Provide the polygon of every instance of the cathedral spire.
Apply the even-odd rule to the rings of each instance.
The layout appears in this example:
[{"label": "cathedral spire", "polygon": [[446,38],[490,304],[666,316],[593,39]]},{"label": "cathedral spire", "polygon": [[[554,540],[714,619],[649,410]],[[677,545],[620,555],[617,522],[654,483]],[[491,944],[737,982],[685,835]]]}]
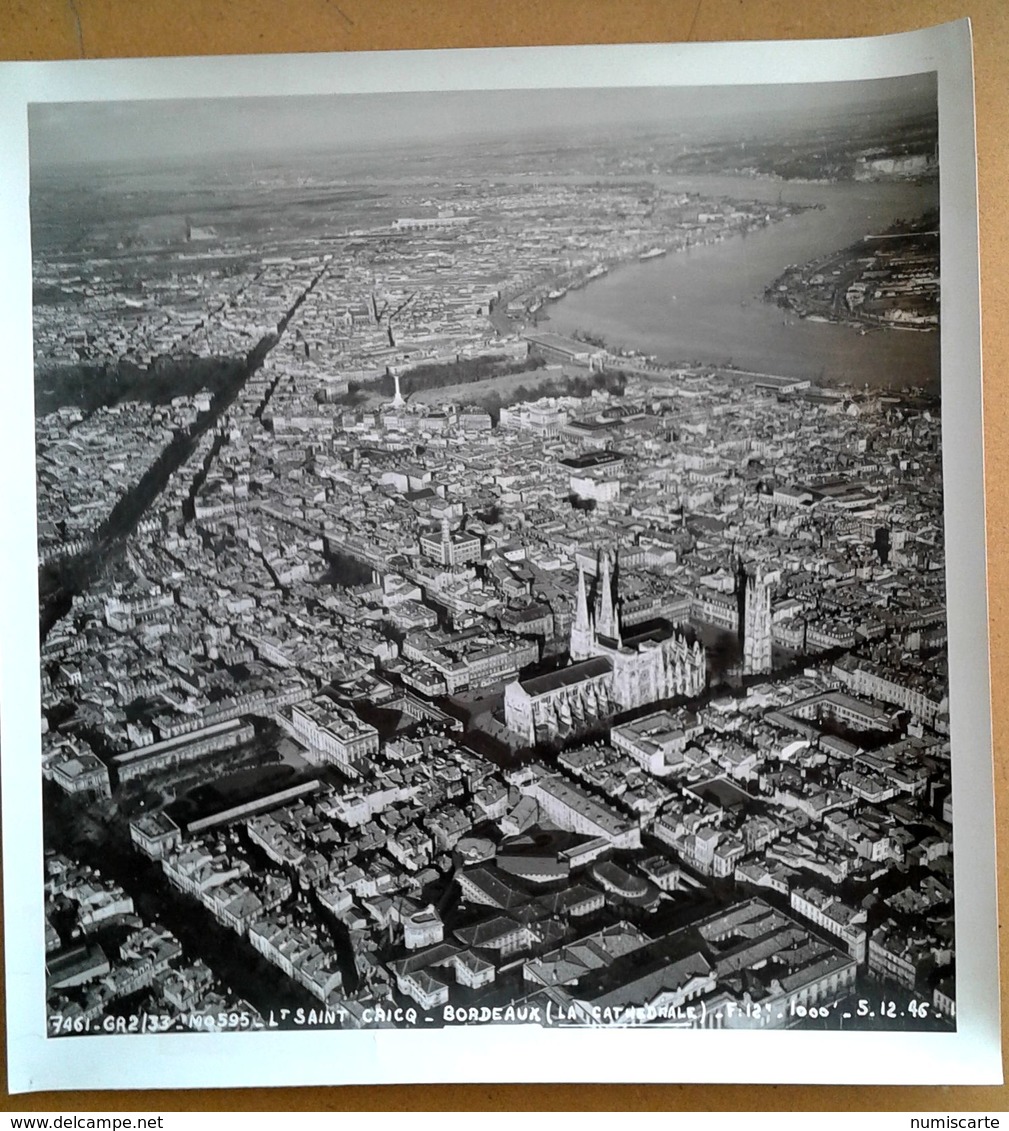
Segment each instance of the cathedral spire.
[{"label": "cathedral spire", "polygon": [[575,624],[578,628],[586,630],[590,627],[585,579],[584,566],[579,563],[578,576],[578,583]]},{"label": "cathedral spire", "polygon": [[569,650],[571,659],[576,662],[587,658],[591,655],[592,635],[592,627],[589,616],[584,570],[583,566],[579,562],[579,571],[575,615],[571,629]]},{"label": "cathedral spire", "polygon": [[608,552],[603,552],[601,563],[601,569],[595,628],[598,636],[616,642],[619,646],[620,638],[619,626],[614,607],[609,556]]}]

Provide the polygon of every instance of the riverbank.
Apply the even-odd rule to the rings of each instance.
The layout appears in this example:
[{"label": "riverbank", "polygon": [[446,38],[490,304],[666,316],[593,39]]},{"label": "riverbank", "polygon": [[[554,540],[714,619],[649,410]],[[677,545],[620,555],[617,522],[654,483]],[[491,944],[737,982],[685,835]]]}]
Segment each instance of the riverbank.
[{"label": "riverbank", "polygon": [[936,329],[939,322],[939,250],[938,213],[929,213],[911,222],[899,222],[885,231],[869,235],[835,253],[809,263],[789,268],[766,288],[764,299],[809,320],[817,319],[853,326],[863,333],[870,329],[906,329],[924,333]]},{"label": "riverbank", "polygon": [[692,360],[832,384],[868,385],[876,388],[939,387],[940,334],[875,332],[865,335],[852,326],[800,319],[763,300],[765,288],[791,265],[817,260],[892,226],[899,218],[924,214],[938,204],[938,184],[856,182],[840,183],[782,183],[738,178],[717,177],[663,181],[671,188],[774,199],[783,190],[798,203],[822,205],[750,234],[619,267],[550,305],[549,328],[566,336],[585,330],[620,349],[655,356],[664,363]]},{"label": "riverbank", "polygon": [[743,196],[688,193],[676,195],[689,197],[676,208],[677,223],[664,231],[651,230],[636,243],[622,250],[620,254],[606,255],[567,270],[555,272],[523,290],[504,293],[496,308],[499,312],[504,310],[512,328],[516,318],[532,324],[549,316],[549,308],[569,294],[590,286],[604,278],[613,270],[637,263],[646,263],[696,247],[707,246],[738,235],[743,237],[784,221],[810,208],[821,207],[816,204],[781,203],[756,202]]}]

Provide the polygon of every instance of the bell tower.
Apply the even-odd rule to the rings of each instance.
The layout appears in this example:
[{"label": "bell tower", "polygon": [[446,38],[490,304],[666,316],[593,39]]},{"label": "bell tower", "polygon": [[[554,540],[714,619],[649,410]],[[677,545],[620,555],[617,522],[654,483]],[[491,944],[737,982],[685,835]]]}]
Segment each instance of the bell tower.
[{"label": "bell tower", "polygon": [[772,646],[773,640],[771,587],[764,575],[762,568],[758,566],[754,576],[748,578],[745,586],[743,642],[743,670],[745,675],[766,674],[772,672]]}]

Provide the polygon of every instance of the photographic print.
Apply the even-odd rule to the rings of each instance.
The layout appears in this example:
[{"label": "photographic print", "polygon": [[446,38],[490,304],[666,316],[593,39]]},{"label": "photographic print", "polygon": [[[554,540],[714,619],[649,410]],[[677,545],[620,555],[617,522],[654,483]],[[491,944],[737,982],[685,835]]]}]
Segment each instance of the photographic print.
[{"label": "photographic print", "polygon": [[951,727],[940,250],[946,237],[936,72],[855,81],[397,92],[30,103],[28,107],[42,796],[39,886],[46,1042],[82,1048],[105,1037],[258,1039],[261,1034],[474,1030],[752,1032],[956,1034],[958,923]]}]

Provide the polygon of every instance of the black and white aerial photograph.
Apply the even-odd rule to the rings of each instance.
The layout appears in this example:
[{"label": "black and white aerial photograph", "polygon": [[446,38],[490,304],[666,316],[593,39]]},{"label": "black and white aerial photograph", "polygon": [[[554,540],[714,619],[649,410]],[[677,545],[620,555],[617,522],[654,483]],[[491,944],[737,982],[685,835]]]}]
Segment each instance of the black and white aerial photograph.
[{"label": "black and white aerial photograph", "polygon": [[39,870],[48,1037],[523,1025],[557,1028],[955,1032],[957,1020],[940,352],[938,99],[934,73],[897,78],[791,85],[506,90],[31,104],[29,116],[44,859]]}]

